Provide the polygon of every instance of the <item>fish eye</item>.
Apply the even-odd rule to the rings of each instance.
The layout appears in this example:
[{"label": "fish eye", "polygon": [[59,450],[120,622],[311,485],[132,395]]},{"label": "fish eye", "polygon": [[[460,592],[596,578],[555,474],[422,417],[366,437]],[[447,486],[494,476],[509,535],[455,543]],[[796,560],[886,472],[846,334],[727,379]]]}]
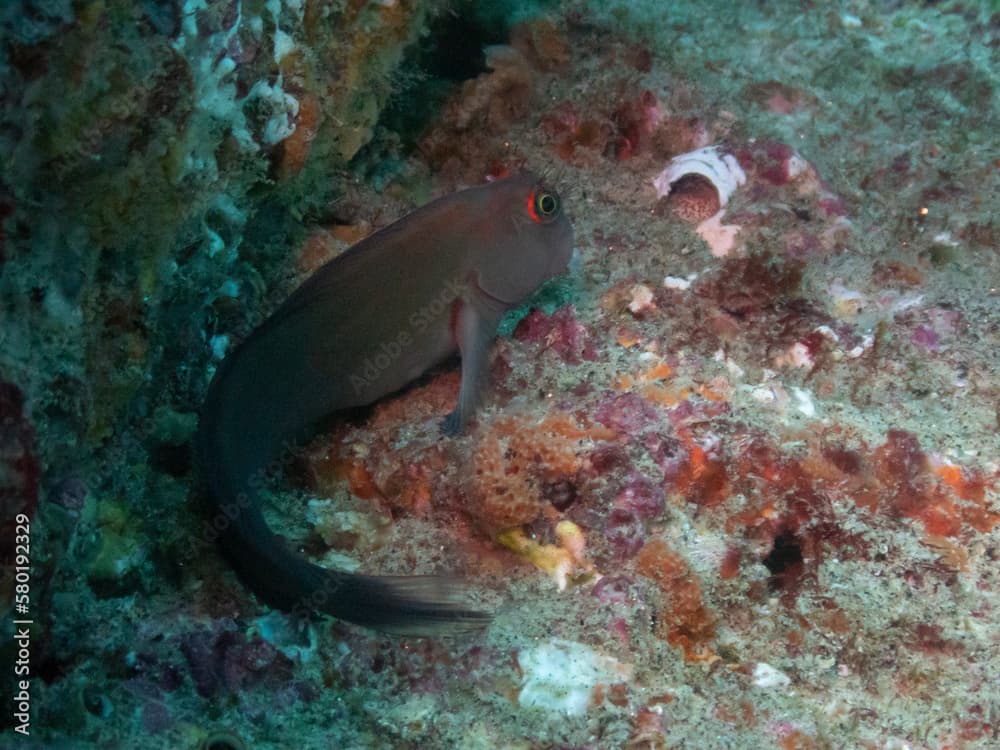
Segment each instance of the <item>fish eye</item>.
[{"label": "fish eye", "polygon": [[558,197],[554,192],[540,191],[533,191],[529,198],[528,207],[531,218],[537,223],[544,223],[550,221],[556,217],[560,209],[560,202]]},{"label": "fish eye", "polygon": [[544,193],[536,197],[536,206],[539,213],[548,216],[555,214],[558,209],[558,199],[553,195],[549,193]]}]

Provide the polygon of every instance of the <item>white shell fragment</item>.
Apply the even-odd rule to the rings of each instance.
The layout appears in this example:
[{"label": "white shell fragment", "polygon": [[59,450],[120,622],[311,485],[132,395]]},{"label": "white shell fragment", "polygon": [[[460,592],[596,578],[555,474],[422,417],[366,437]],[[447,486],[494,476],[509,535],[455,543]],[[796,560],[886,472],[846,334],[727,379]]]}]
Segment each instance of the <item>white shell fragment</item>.
[{"label": "white shell fragment", "polygon": [[754,670],[754,684],[758,687],[766,689],[781,688],[786,688],[791,684],[791,680],[787,674],[764,662],[758,662]]},{"label": "white shell fragment", "polygon": [[562,713],[568,715],[583,715],[591,704],[594,690],[598,685],[630,680],[632,672],[631,665],[621,663],[612,657],[599,653],[582,643],[557,638],[520,652],[518,656],[518,663],[523,673],[523,683],[518,699],[520,706],[540,708],[553,713]]},{"label": "white shell fragment", "polygon": [[663,285],[668,289],[680,291],[685,291],[689,289],[697,276],[697,274],[690,274],[686,277],[677,277],[668,275],[664,278]]},{"label": "white shell fragment", "polygon": [[663,171],[653,181],[658,198],[669,196],[676,183],[684,177],[696,175],[708,181],[715,190],[718,199],[716,212],[699,223],[695,230],[709,246],[714,257],[726,257],[735,247],[739,225],[722,224],[725,206],[738,187],[746,183],[748,177],[733,154],[723,152],[718,146],[709,146],[674,157]]},{"label": "white shell fragment", "polygon": [[659,199],[670,194],[673,184],[685,175],[698,174],[708,179],[715,187],[718,193],[720,206],[724,207],[737,188],[746,183],[746,175],[733,154],[724,153],[716,146],[710,146],[674,157],[667,166],[653,181]]}]

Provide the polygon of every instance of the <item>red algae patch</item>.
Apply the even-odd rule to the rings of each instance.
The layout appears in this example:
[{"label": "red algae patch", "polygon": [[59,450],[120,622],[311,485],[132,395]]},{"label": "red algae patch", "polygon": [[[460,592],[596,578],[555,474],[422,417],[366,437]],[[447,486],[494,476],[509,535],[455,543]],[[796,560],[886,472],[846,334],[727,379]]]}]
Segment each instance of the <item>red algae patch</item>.
[{"label": "red algae patch", "polygon": [[969,564],[968,546],[975,532],[988,533],[1000,522],[1000,514],[989,506],[986,489],[996,484],[980,471],[934,460],[922,451],[916,436],[901,430],[890,430],[883,444],[871,449],[862,443],[850,448],[837,441],[836,430],[809,436],[786,435],[785,439],[798,447],[786,450],[767,436],[738,424],[716,418],[712,433],[699,436],[680,425],[675,432],[680,442],[665,470],[664,489],[673,507],[703,514],[705,525],[722,528],[730,540],[720,553],[715,569],[720,581],[738,579],[755,561],[769,570],[768,588],[790,606],[804,589],[818,590],[817,570],[826,559],[850,560],[869,559],[873,552],[861,529],[845,523],[844,508],[854,506],[870,515],[869,525],[886,531],[914,521],[922,545],[936,553],[942,570],[965,571]]},{"label": "red algae patch", "polygon": [[725,464],[720,457],[709,452],[704,448],[688,440],[686,455],[681,458],[672,474],[667,477],[667,489],[669,493],[686,501],[708,508],[716,507],[723,503],[730,494],[730,478]]},{"label": "red algae patch", "polygon": [[710,647],[716,635],[715,624],[716,618],[705,606],[698,577],[692,571],[685,560],[662,540],[654,539],[646,543],[636,556],[636,570],[654,582],[663,596],[663,601],[657,613],[657,635],[670,644],[682,648],[686,661],[703,661],[716,659]]},{"label": "red algae patch", "polygon": [[878,505],[902,517],[920,521],[930,536],[955,536],[960,533],[964,524],[984,533],[991,531],[1000,519],[1000,514],[987,508],[985,502],[985,480],[979,472],[965,470],[953,465],[943,465],[934,470],[927,455],[922,451],[916,435],[900,430],[889,430],[886,442],[875,451],[873,468],[879,484]]}]

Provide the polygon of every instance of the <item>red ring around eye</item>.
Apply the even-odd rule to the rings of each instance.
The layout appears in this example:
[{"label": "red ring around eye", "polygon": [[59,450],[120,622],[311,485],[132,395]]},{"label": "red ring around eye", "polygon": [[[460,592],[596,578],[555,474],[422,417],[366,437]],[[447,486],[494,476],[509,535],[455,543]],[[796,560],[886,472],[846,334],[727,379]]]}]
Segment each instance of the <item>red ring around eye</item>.
[{"label": "red ring around eye", "polygon": [[527,205],[529,215],[535,223],[543,223],[543,221],[536,211],[535,206],[535,202],[536,194],[534,190],[529,195]]}]

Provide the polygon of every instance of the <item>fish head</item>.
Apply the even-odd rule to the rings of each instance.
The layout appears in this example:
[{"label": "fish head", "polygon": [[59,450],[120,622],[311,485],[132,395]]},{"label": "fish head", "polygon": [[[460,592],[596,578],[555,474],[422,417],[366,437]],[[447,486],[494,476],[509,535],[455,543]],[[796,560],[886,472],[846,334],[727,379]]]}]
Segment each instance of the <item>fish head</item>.
[{"label": "fish head", "polygon": [[490,185],[493,192],[482,230],[484,234],[481,253],[473,260],[480,292],[509,306],[516,306],[546,281],[565,272],[573,253],[573,230],[558,193],[533,174],[525,173]]}]

